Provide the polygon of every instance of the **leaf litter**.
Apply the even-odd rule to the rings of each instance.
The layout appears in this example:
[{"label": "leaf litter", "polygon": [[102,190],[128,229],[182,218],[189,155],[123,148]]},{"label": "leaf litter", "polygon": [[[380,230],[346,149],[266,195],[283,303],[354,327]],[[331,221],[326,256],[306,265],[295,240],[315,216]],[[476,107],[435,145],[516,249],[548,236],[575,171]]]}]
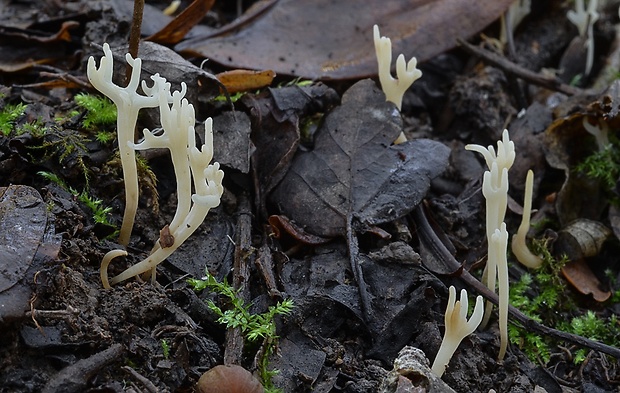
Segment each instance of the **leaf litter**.
[{"label": "leaf litter", "polygon": [[[142,42],[145,71],[163,74],[176,85],[189,81],[189,99],[198,105],[200,115],[218,117],[217,139],[228,139],[218,148],[226,174],[228,192],[221,207],[197,230],[197,237],[160,269],[159,286],[135,282],[102,292],[97,270],[102,254],[115,246],[74,197],[35,175],[43,167],[80,189],[84,181],[83,167],[88,168],[91,192],[115,212],[122,211],[118,164],[114,164],[114,145],[97,143],[82,126],[79,114],[71,117],[73,89],[86,87],[79,61],[107,36],[122,57],[132,0],[116,0],[108,2],[48,2],[43,10],[26,1],[11,5],[13,30],[37,48],[35,62],[10,45],[0,45],[11,65],[3,75],[1,105],[28,100],[28,112],[47,113],[44,124],[57,135],[85,142],[78,152],[65,156],[61,144],[55,156],[31,148],[50,138],[28,133],[0,135],[0,178],[3,183],[31,184],[40,195],[35,217],[43,218],[43,204],[48,225],[29,268],[9,262],[12,286],[1,294],[13,297],[15,288],[23,289],[14,321],[0,325],[8,346],[2,347],[0,382],[3,388],[24,391],[58,390],[123,391],[123,381],[162,391],[189,390],[203,371],[217,364],[234,362],[254,370],[260,348],[247,348],[218,324],[203,300],[213,295],[193,293],[184,282],[187,275],[198,276],[206,267],[219,281],[229,277],[257,314],[285,296],[296,300],[295,312],[277,322],[282,351],[272,356],[271,365],[282,370],[276,381],[286,391],[377,392],[401,346],[415,345],[432,358],[440,344],[446,286],[471,269],[475,272],[484,254],[482,205],[477,178],[482,166],[459,163],[477,161],[463,152],[447,157],[468,142],[491,143],[520,107],[511,80],[495,69],[477,66],[465,77],[463,53],[444,51],[495,21],[510,1],[409,1],[368,3],[376,12],[344,2],[260,1],[245,14],[222,18],[232,7],[217,2],[202,23],[190,31],[165,28],[171,19],[160,14],[164,4],[148,5],[144,35],[160,33],[169,44],[186,37],[176,48],[186,54],[204,54],[212,59],[203,71],[200,57],[186,60],[165,46]],[[485,392],[489,389],[533,391],[537,384],[549,392],[560,392],[557,375],[588,391],[595,385],[614,388],[599,352],[591,352],[588,366],[574,373],[565,352],[555,353],[560,362],[553,375],[526,359],[516,344],[502,368],[508,376],[499,382],[491,371],[498,367],[488,348],[494,346],[493,332],[480,332],[463,343],[444,379],[454,386]],[[405,122],[432,129],[432,140],[415,139],[400,146],[391,143],[403,128],[401,116],[370,81],[335,83],[333,79],[356,79],[376,72],[369,30],[374,22],[393,39],[397,52],[432,60],[436,78],[422,79],[405,100]],[[557,218],[553,192],[560,188],[557,171],[550,170],[541,144],[549,121],[549,105],[542,109],[532,106],[508,127],[523,152],[517,173],[537,167],[536,203],[543,218]],[[174,184],[166,155],[145,156],[159,180],[158,191],[144,194],[127,265],[143,258],[171,216]],[[330,79],[330,84],[275,86],[261,92],[245,94],[234,106],[209,100],[223,91],[215,77],[224,66],[267,70],[256,82],[253,71],[234,72],[232,85],[251,90],[270,82],[273,75],[302,74],[308,77]],[[548,65],[560,43],[570,41],[567,28],[554,28],[553,34],[545,34],[548,18],[544,12],[531,17],[538,30],[516,46],[533,70]],[[421,200],[441,224],[433,229],[445,244],[452,264],[430,265],[415,218]],[[587,98],[574,121],[556,122],[554,134],[562,147],[588,137],[582,131],[563,134],[560,129],[578,128],[580,117],[597,114],[616,122],[615,92],[610,91],[586,110]],[[599,277],[615,246],[607,240],[596,254],[578,262],[593,269],[573,271],[572,279]],[[609,295],[608,282],[597,279],[574,284],[585,293]],[[517,175],[511,182],[511,210],[519,215],[520,186]],[[414,389],[410,374],[397,374],[399,389]],[[445,69],[451,58],[457,83],[446,80]],[[617,209],[608,209],[615,236],[618,232]],[[36,113],[15,122],[18,128],[37,119]],[[48,10],[63,10],[61,16],[44,20]],[[39,239],[42,228],[30,228],[28,235]],[[76,21],[81,28],[61,28],[62,23]],[[140,126],[157,127],[146,115]],[[556,3],[554,21],[564,21],[556,15],[565,10]],[[51,120],[59,115],[68,115],[62,124]],[[55,40],[60,32],[71,41]],[[600,314],[613,309],[597,305]],[[12,35],[0,30],[7,43]],[[43,32],[33,35],[28,26]],[[196,15],[184,21],[195,24]],[[510,273],[523,273],[517,266]]]}]

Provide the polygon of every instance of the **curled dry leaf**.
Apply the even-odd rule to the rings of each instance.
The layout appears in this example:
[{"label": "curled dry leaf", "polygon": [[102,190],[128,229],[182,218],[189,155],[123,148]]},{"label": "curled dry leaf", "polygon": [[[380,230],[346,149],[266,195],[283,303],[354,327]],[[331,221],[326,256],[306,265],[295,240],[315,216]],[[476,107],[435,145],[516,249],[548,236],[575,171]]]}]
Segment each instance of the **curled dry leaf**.
[{"label": "curled dry leaf", "polygon": [[599,254],[603,244],[611,234],[611,230],[601,223],[596,221],[584,219],[579,219],[572,222],[559,232],[555,245],[555,250],[561,254],[567,255],[570,260],[575,260],[595,256]]},{"label": "curled dry leaf", "polygon": [[271,215],[268,220],[272,231],[275,237],[279,239],[283,238],[285,236],[289,236],[296,241],[308,245],[317,245],[324,244],[330,241],[330,239],[310,234],[306,232],[285,216],[279,215]]},{"label": "curled dry leaf", "polygon": [[566,255],[570,261],[562,269],[562,273],[570,284],[581,293],[585,295],[592,295],[594,299],[600,302],[606,301],[611,295],[610,291],[602,289],[603,285],[590,268],[586,258],[595,256],[599,254],[604,242],[611,236],[612,231],[600,222],[584,219],[580,219],[572,222],[559,232],[554,246],[555,250],[558,254]]},{"label": "curled dry leaf", "polygon": [[171,21],[162,29],[156,33],[146,38],[146,40],[156,42],[165,45],[176,44],[183,39],[188,32],[203,18],[213,5],[216,0],[194,0],[191,4]]}]

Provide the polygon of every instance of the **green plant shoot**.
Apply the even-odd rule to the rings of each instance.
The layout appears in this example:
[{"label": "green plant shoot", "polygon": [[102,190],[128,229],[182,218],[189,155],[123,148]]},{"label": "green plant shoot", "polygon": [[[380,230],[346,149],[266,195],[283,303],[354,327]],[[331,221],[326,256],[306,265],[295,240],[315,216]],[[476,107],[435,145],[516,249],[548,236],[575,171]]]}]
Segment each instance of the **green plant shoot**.
[{"label": "green plant shoot", "polygon": [[287,298],[274,306],[270,306],[266,312],[259,314],[252,314],[249,310],[251,305],[246,303],[238,296],[238,292],[227,282],[220,283],[208,272],[204,279],[189,279],[188,283],[198,292],[207,288],[224,297],[229,301],[231,308],[227,310],[223,310],[211,300],[207,301],[208,306],[218,317],[217,321],[229,328],[239,328],[246,339],[252,343],[263,338],[265,350],[259,362],[259,372],[261,376],[261,380],[267,392],[275,392],[279,391],[273,386],[272,378],[278,371],[268,369],[268,358],[275,349],[277,337],[275,319],[276,315],[285,315],[290,313],[294,306],[293,301]]}]

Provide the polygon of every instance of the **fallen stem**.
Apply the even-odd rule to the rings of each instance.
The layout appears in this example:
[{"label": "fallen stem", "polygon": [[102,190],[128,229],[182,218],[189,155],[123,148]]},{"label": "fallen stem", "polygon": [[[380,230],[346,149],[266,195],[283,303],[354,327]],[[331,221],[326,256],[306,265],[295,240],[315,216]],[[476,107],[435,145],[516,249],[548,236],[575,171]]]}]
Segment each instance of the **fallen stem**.
[{"label": "fallen stem", "polygon": [[582,93],[584,93],[584,90],[565,84],[559,79],[553,76],[546,76],[523,67],[497,54],[471,44],[463,40],[456,40],[462,48],[469,53],[481,58],[485,62],[503,70],[505,72],[535,85],[541,86],[551,90],[560,92],[570,96]]}]

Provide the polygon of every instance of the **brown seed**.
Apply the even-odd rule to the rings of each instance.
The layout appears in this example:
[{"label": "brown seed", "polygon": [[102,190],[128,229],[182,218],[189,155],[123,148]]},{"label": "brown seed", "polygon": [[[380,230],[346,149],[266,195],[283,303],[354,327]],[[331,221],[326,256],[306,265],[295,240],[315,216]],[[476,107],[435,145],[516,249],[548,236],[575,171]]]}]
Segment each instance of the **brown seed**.
[{"label": "brown seed", "polygon": [[204,373],[200,378],[196,386],[197,393],[263,393],[264,389],[260,382],[248,370],[236,365],[218,365]]}]

